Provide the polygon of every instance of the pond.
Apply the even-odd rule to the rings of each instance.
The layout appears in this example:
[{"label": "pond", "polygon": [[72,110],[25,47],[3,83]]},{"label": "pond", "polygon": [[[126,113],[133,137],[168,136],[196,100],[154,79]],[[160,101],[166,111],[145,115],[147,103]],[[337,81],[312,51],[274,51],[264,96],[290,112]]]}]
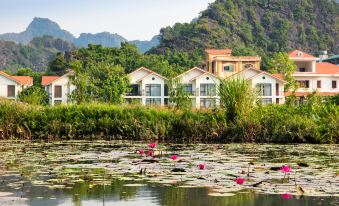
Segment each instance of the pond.
[{"label": "pond", "polygon": [[[48,143],[44,142],[12,141],[0,141],[0,205],[35,205],[39,206],[56,205],[128,205],[166,205],[170,206],[229,205],[260,206],[283,205],[339,205],[339,196],[338,145],[285,145],[253,144],[169,144],[157,143],[154,149],[154,157],[147,156],[149,148],[147,143],[123,141],[73,141]],[[288,165],[291,171],[285,172],[279,169],[284,165]],[[237,184],[236,178],[243,178],[244,184]]]}]

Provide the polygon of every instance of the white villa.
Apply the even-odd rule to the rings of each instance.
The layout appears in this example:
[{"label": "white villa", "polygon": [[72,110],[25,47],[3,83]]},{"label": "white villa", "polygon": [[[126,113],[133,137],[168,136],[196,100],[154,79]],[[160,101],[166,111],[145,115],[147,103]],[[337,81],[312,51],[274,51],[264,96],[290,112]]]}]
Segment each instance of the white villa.
[{"label": "white villa", "polygon": [[168,105],[168,90],[166,84],[167,78],[162,76],[159,74],[145,67],[142,67],[128,74],[131,82],[131,92],[126,94],[125,98],[128,103],[140,103],[147,106],[155,105],[162,106]]},{"label": "white villa", "polygon": [[201,108],[208,108],[220,105],[219,98],[217,94],[217,89],[220,84],[220,79],[216,76],[208,72],[197,67],[195,67],[187,71],[174,78],[179,83],[183,85],[185,92],[189,94],[192,101],[192,107],[200,109]]},{"label": "white villa", "polygon": [[75,86],[71,83],[70,75],[71,76],[74,74],[71,72],[69,72],[62,76],[42,76],[42,78],[41,85],[45,87],[45,91],[48,93],[49,99],[49,103],[52,105],[62,104],[66,104],[71,102],[70,94],[75,90]]},{"label": "white villa", "polygon": [[13,76],[6,73],[2,71],[0,71],[0,97],[4,97],[10,99],[17,99],[18,94],[24,89],[33,85],[33,78],[28,76]]},{"label": "white villa", "polygon": [[[333,96],[339,94],[339,66],[330,63],[324,62],[315,62],[319,59],[305,52],[299,50],[295,50],[289,53],[290,59],[294,61],[297,66],[297,71],[292,75],[299,83],[299,87],[295,94],[302,100],[306,96],[311,93],[315,91],[318,95],[323,96]],[[288,96],[292,93],[289,92],[284,95]]]}]

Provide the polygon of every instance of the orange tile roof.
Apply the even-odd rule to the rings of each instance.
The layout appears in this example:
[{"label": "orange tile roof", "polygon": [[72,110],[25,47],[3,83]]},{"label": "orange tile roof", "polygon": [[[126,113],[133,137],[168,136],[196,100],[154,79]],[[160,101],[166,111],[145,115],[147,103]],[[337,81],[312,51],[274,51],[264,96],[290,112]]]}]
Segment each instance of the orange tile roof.
[{"label": "orange tile roof", "polygon": [[282,74],[276,73],[271,75],[279,79],[284,80],[284,75]]},{"label": "orange tile roof", "polygon": [[[288,53],[289,57],[294,58],[317,58],[312,55],[308,53],[304,52],[300,50],[296,50],[292,51]],[[300,52],[302,52],[302,55],[300,56],[298,56],[299,51]]]},{"label": "orange tile roof", "polygon": [[45,86],[48,85],[57,79],[61,77],[62,76],[42,76],[41,85]]},{"label": "orange tile roof", "polygon": [[216,55],[229,55],[233,52],[232,51],[231,49],[206,49],[205,52],[209,54]]},{"label": "orange tile roof", "polygon": [[[322,96],[334,96],[339,94],[339,92],[316,92],[317,95]],[[298,97],[307,96],[313,93],[314,92],[295,92],[295,95]],[[292,94],[292,92],[285,92],[285,96],[291,96]]]},{"label": "orange tile roof", "polygon": [[33,77],[27,76],[12,76],[12,78],[16,80],[18,82],[24,85],[27,85],[32,86],[33,84]]},{"label": "orange tile roof", "polygon": [[339,66],[329,63],[325,62],[318,62],[320,63],[316,63],[316,74],[339,74]]},{"label": "orange tile roof", "polygon": [[20,84],[32,86],[30,85],[33,85],[33,77],[27,76],[13,76],[6,73],[2,71],[0,71],[0,74]]}]

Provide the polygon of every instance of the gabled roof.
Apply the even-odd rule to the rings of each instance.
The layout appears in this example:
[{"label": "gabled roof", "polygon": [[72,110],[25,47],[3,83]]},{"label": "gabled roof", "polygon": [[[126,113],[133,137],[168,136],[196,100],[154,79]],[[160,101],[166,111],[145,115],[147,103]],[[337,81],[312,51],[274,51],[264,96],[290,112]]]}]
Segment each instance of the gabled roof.
[{"label": "gabled roof", "polygon": [[127,75],[130,75],[138,71],[143,70],[144,70],[150,73],[151,73],[155,72],[145,67],[141,67],[139,68],[138,68]]},{"label": "gabled roof", "polygon": [[145,67],[141,67],[128,74],[130,76],[132,74],[138,72],[136,71],[144,70],[148,72],[150,74],[147,74],[139,79],[135,81],[138,82],[153,74],[154,75],[155,75],[163,79],[167,80],[167,78],[159,74],[158,73],[151,70]]},{"label": "gabled roof", "polygon": [[337,66],[337,65],[326,62],[318,62],[320,63],[316,63],[316,74],[339,74],[339,66]]},{"label": "gabled roof", "polygon": [[183,73],[180,74],[173,79],[175,79],[181,76],[183,76],[183,75],[188,73],[194,70],[197,70],[203,73],[203,74],[207,72],[207,71],[202,69],[198,67],[194,67],[188,70]]},{"label": "gabled roof", "polygon": [[248,68],[246,69],[245,69],[233,74],[226,78],[230,78],[234,76],[242,73],[246,71],[251,70],[258,72],[259,75],[262,71],[255,68]]},{"label": "gabled roof", "polygon": [[304,58],[308,58],[317,59],[317,58],[310,54],[297,49],[295,50],[288,53],[288,54],[290,58],[299,58],[303,59]]},{"label": "gabled roof", "polygon": [[153,72],[143,77],[136,81],[137,82],[138,82],[145,79],[146,78],[151,75],[155,75],[165,80],[169,80],[167,78],[155,72]]},{"label": "gabled roof", "polygon": [[59,79],[69,75],[72,75],[73,73],[73,71],[70,71],[65,74],[61,76],[42,76],[41,85],[44,86],[48,85]]},{"label": "gabled roof", "polygon": [[220,78],[218,77],[212,73],[206,71],[206,72],[198,76],[197,76],[190,80],[191,81],[195,80],[205,75],[210,75],[218,79]]},{"label": "gabled roof", "polygon": [[275,79],[284,83],[287,83],[287,81],[283,80],[285,79],[280,78],[276,75],[274,75],[264,71],[262,71],[262,72],[258,74],[253,76],[250,78],[248,79],[252,79],[261,75],[267,75]]},{"label": "gabled roof", "polygon": [[205,51],[207,54],[218,55],[229,55],[233,52],[232,51],[231,49],[205,49]]},{"label": "gabled roof", "polygon": [[0,71],[0,75],[4,76],[5,77],[22,85],[26,85],[31,86],[33,85],[33,77],[27,76],[13,76],[6,73],[2,71]]}]

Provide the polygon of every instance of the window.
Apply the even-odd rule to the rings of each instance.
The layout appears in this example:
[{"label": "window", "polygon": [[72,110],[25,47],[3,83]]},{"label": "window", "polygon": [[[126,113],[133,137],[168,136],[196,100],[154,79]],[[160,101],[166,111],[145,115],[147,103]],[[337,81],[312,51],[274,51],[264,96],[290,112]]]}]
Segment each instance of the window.
[{"label": "window", "polygon": [[333,89],[337,88],[337,81],[333,80],[335,81],[332,81],[332,87]]},{"label": "window", "polygon": [[161,105],[161,99],[159,98],[147,98],[146,101],[146,106],[152,106]]},{"label": "window", "polygon": [[234,70],[234,65],[232,64],[227,64],[229,65],[225,65],[224,68],[224,72],[233,72]]},{"label": "window", "polygon": [[254,65],[250,63],[248,63],[244,65],[244,67],[245,69],[254,68]]},{"label": "window", "polygon": [[303,56],[303,53],[302,52],[298,52],[297,55],[299,57]]},{"label": "window", "polygon": [[129,93],[127,93],[127,96],[141,96],[140,87],[140,85],[138,84],[132,84],[131,86],[130,84],[130,89],[131,89]]},{"label": "window", "polygon": [[272,104],[272,99],[270,98],[261,98],[260,101],[262,105]]},{"label": "window", "polygon": [[318,80],[317,83],[317,88],[321,88],[321,80]]},{"label": "window", "polygon": [[215,74],[215,72],[216,62],[212,62],[212,73]]},{"label": "window", "polygon": [[203,108],[208,108],[215,107],[215,101],[216,103],[215,99],[205,98],[201,98],[200,101],[200,107]]},{"label": "window", "polygon": [[15,85],[8,85],[7,88],[7,97],[15,97]]},{"label": "window", "polygon": [[306,72],[306,68],[299,68],[299,72]]},{"label": "window", "polygon": [[215,96],[216,94],[216,85],[214,84],[201,84],[200,87],[200,96]]},{"label": "window", "polygon": [[259,83],[261,84],[257,84],[256,87],[257,91],[259,96],[272,96],[272,86],[271,84],[263,83]]},{"label": "window", "polygon": [[298,81],[299,83],[300,88],[309,88],[309,80],[305,80],[301,81]]},{"label": "window", "polygon": [[54,97],[57,98],[61,98],[62,96],[62,86],[54,86]]},{"label": "window", "polygon": [[279,85],[280,84],[276,83],[276,96],[280,96],[279,93]]},{"label": "window", "polygon": [[159,84],[146,84],[146,96],[161,96],[161,85]]},{"label": "window", "polygon": [[169,96],[169,89],[167,84],[165,84],[164,87],[164,96]]},{"label": "window", "polygon": [[193,88],[192,84],[184,84],[183,87],[183,89],[186,94],[193,95]]}]

